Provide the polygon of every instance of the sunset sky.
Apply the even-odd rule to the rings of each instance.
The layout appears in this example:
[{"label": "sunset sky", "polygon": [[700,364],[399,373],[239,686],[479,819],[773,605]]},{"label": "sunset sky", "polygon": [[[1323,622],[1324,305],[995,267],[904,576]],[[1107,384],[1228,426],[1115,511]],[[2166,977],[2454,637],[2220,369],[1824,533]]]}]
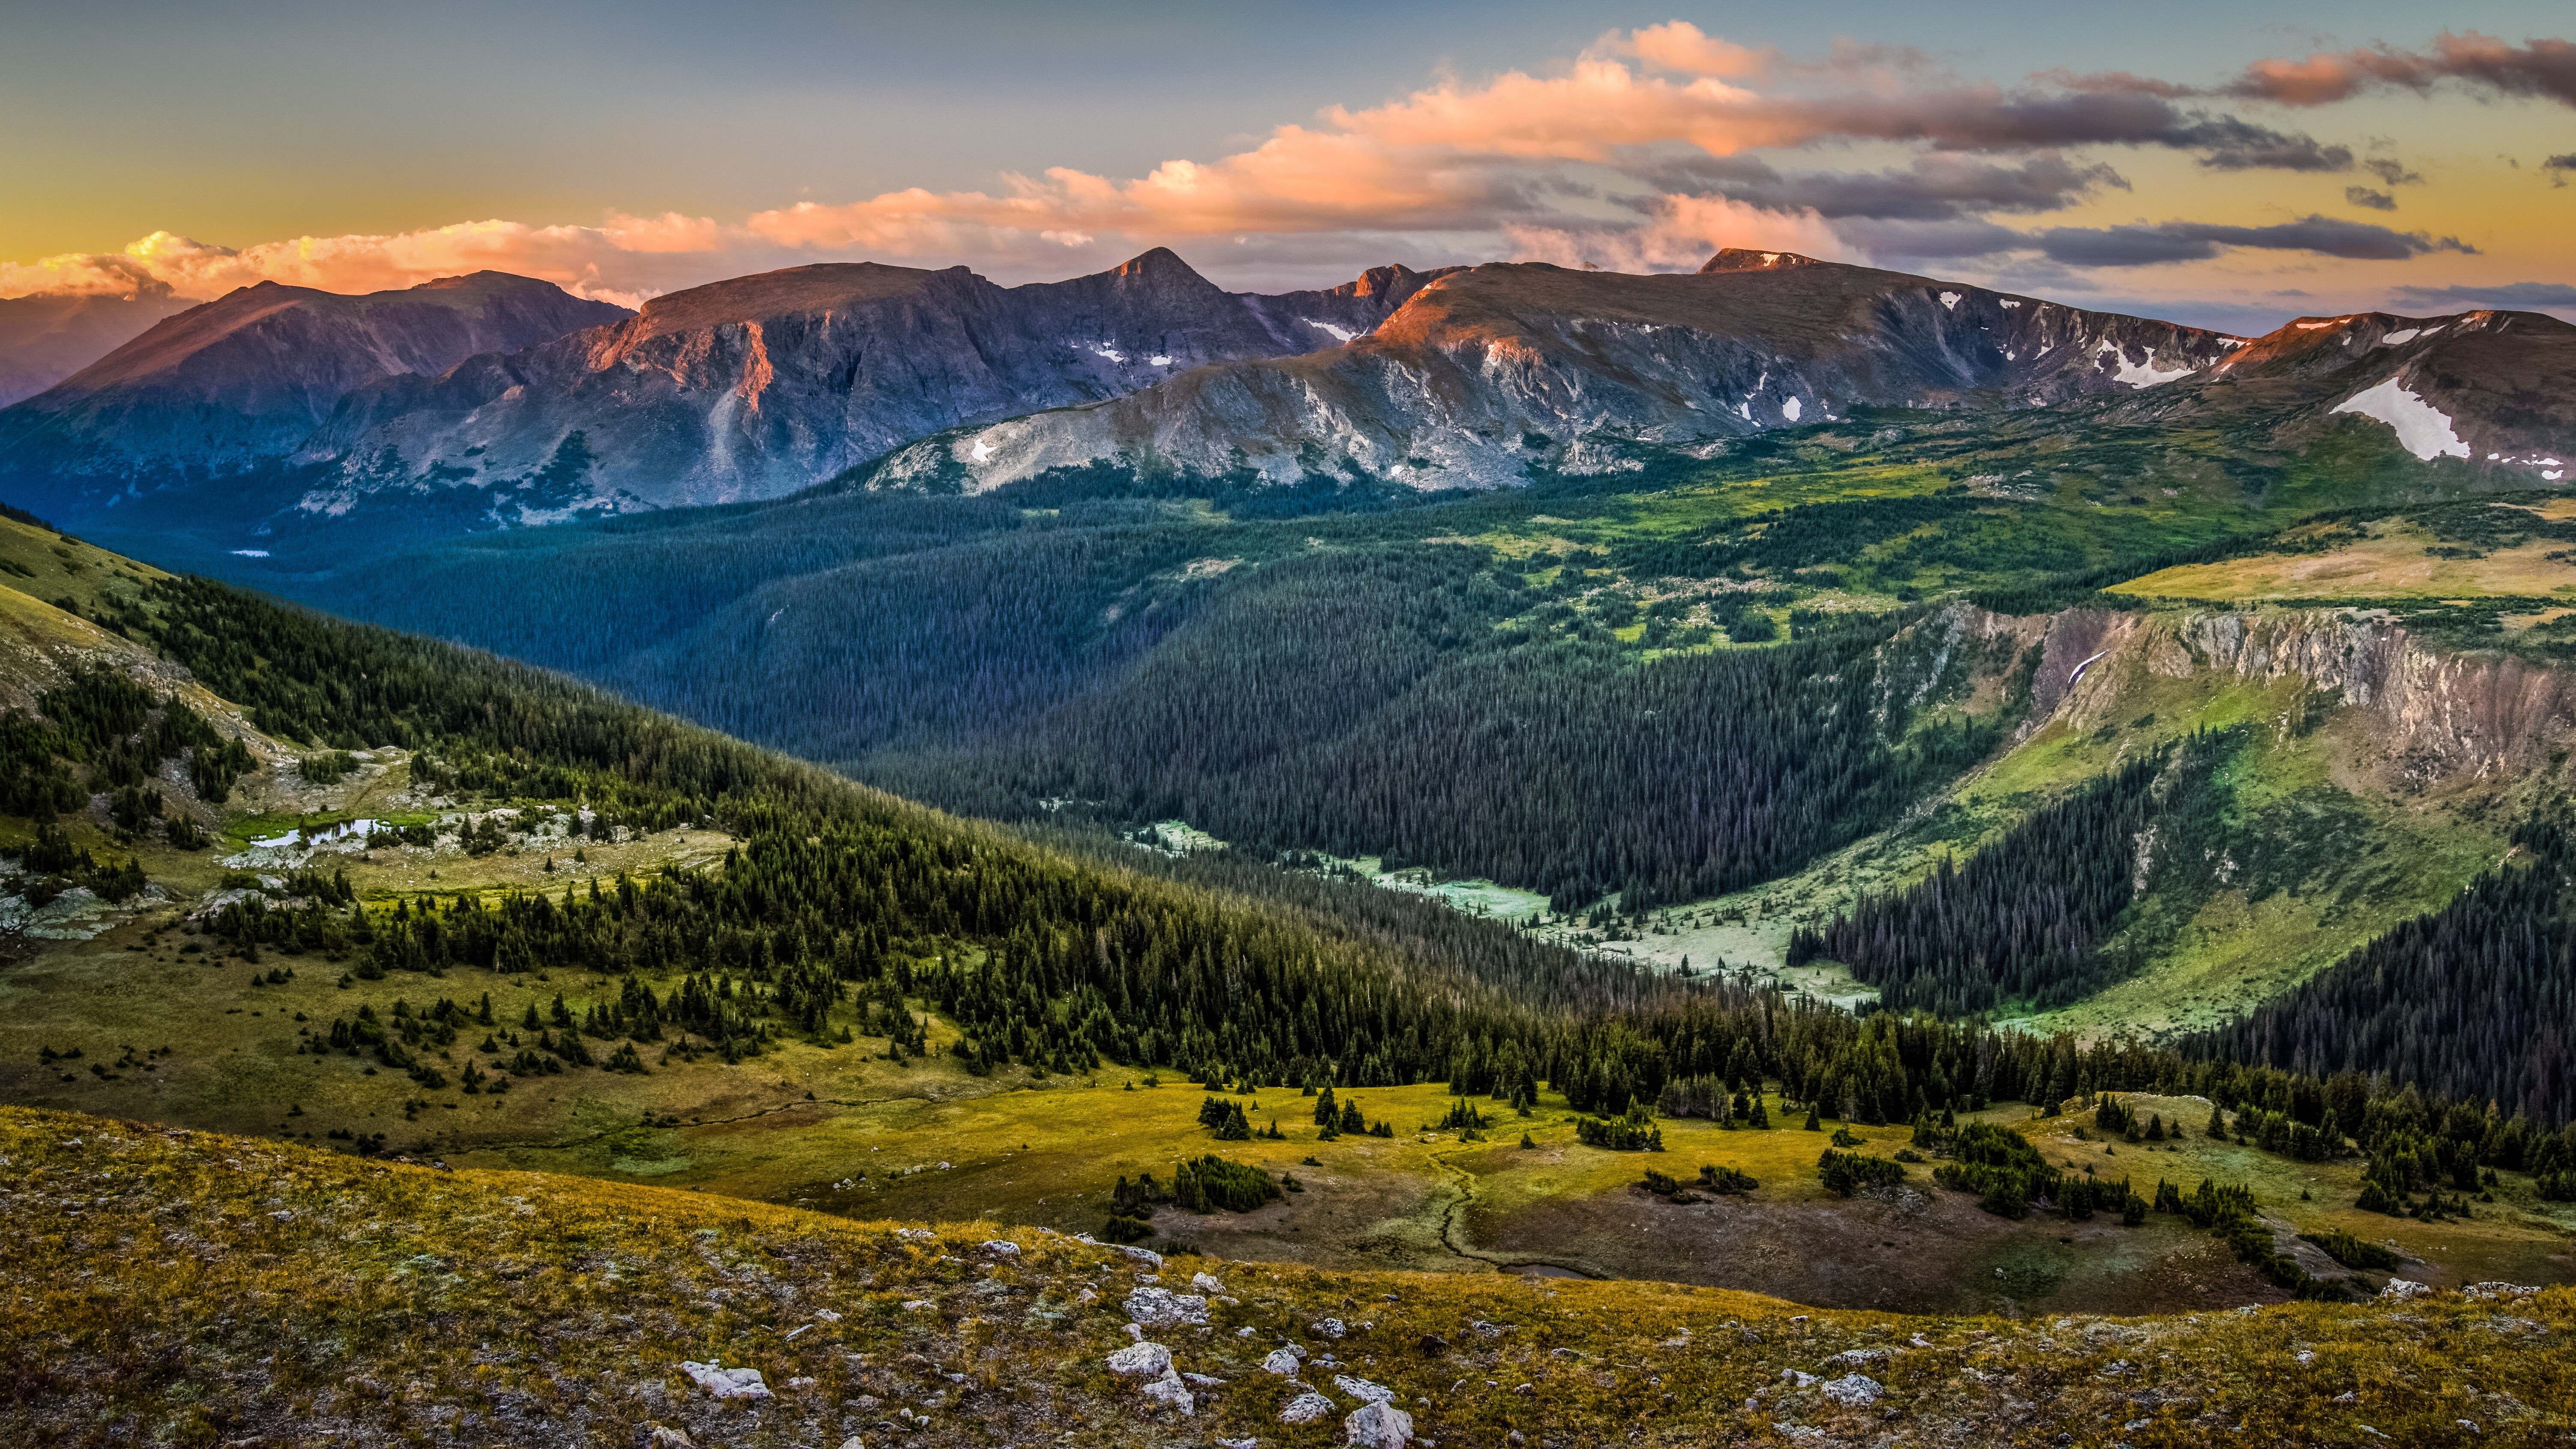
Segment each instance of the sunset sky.
[{"label": "sunset sky", "polygon": [[202,298],[263,278],[356,292],[487,267],[536,275],[621,302],[728,275],[829,259],[968,266],[1007,283],[1075,275],[1162,243],[1229,287],[1335,284],[1368,265],[1525,259],[1636,270],[1691,269],[1719,244],[1793,249],[2251,331],[2302,313],[2521,304],[2576,317],[2576,52],[2564,3],[1790,6],[1462,4],[738,5],[260,4],[29,8],[0,23],[0,295],[165,286]]}]

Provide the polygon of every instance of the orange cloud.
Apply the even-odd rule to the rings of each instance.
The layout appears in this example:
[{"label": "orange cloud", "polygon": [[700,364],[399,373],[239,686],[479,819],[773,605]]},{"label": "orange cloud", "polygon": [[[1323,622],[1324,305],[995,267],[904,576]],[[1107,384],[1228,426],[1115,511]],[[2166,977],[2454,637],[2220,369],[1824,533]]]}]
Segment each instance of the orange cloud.
[{"label": "orange cloud", "polygon": [[1718,76],[1752,76],[1767,71],[1776,58],[1775,51],[1745,47],[1705,34],[1689,22],[1676,20],[1637,29],[1620,48],[1657,68],[1685,73]]},{"label": "orange cloud", "polygon": [[[1823,63],[1793,62],[1674,21],[1606,35],[1560,66],[1429,86],[1373,107],[1335,107],[1214,160],[1172,159],[1139,176],[1110,177],[1062,167],[1006,177],[992,190],[903,189],[844,203],[801,202],[739,219],[611,214],[596,226],[538,225],[495,219],[393,234],[295,238],[233,250],[162,231],[119,251],[0,265],[0,294],[165,288],[200,298],[264,279],[350,292],[390,288],[486,268],[548,278],[579,294],[630,303],[673,287],[831,256],[971,265],[1001,274],[1061,276],[1068,265],[1103,264],[1154,244],[1242,243],[1238,258],[1285,255],[1252,242],[1289,237],[1310,265],[1403,254],[1391,238],[1418,238],[1418,260],[1477,260],[1505,255],[1645,269],[1690,266],[1719,244],[1859,257],[1905,222],[1915,245],[2003,255],[2021,240],[1985,219],[1996,210],[2036,215],[2072,204],[2097,183],[2126,185],[2101,165],[2067,163],[2057,184],[1944,200],[1926,212],[1924,177],[1785,174],[1744,153],[1854,139],[1908,147],[1919,171],[2031,178],[2028,170],[1961,158],[2055,156],[2066,147],[2154,147],[2194,154],[2212,168],[2339,173],[2355,166],[2349,149],[2188,107],[2222,93],[2122,74],[2036,76],[2014,86],[1947,77],[1915,53],[1843,44]],[[2454,76],[2499,92],[2564,96],[2576,46],[2443,34],[2425,53],[2375,49],[2253,65],[2222,94],[2298,104]]]}]

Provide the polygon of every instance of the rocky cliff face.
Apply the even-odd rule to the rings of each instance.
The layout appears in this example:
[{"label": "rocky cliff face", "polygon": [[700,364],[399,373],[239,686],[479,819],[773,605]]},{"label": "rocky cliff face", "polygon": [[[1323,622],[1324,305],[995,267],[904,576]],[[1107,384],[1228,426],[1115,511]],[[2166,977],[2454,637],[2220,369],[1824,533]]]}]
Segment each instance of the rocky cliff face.
[{"label": "rocky cliff face", "polygon": [[2372,728],[2356,733],[2368,755],[2348,763],[2401,792],[2469,782],[2506,783],[2540,768],[2576,731],[2576,677],[2508,656],[2435,648],[2367,610],[2218,610],[2138,615],[2075,610],[2053,620],[2034,687],[2033,723],[2060,714],[2077,729],[2093,729],[2119,711],[2124,671],[2137,670],[2177,680],[2210,671],[2255,685],[2294,681],[2320,697],[2320,704],[2350,706],[2370,716]]},{"label": "rocky cliff face", "polygon": [[0,299],[0,409],[41,392],[101,358],[166,317],[195,305],[161,290],[129,296],[73,294],[42,294]]},{"label": "rocky cliff face", "polygon": [[1106,464],[1217,475],[1248,468],[1270,481],[1368,475],[1432,488],[1516,483],[1533,463],[1575,472],[1616,468],[1636,446],[1685,449],[1879,404],[1935,409],[2032,405],[2168,385],[2220,362],[2235,340],[2193,328],[1785,254],[1728,251],[1695,276],[1577,272],[1540,264],[1494,264],[1452,274],[1427,284],[1371,336],[1325,354],[1197,369],[1124,399],[925,440],[887,461],[879,484],[984,489],[1061,468]]},{"label": "rocky cliff face", "polygon": [[353,507],[380,483],[387,448],[411,474],[503,485],[547,464],[573,433],[581,433],[599,484],[655,506],[777,496],[812,485],[922,435],[955,426],[1118,397],[1210,363],[1315,351],[1369,332],[1430,279],[1402,267],[1380,268],[1339,289],[1268,296],[1228,294],[1159,247],[1107,273],[1004,289],[960,267],[933,272],[863,263],[820,265],[722,282],[652,300],[638,316],[518,354],[477,357],[438,378],[394,377],[353,393],[301,449],[306,460],[349,460],[339,485],[306,499],[317,511]]},{"label": "rocky cliff face", "polygon": [[522,348],[625,314],[625,309],[573,297],[548,282],[486,271],[397,291],[351,296],[262,282],[171,317],[51,388],[0,413],[0,483],[70,513],[139,481],[209,475],[293,451],[352,389],[387,375],[444,371],[478,352]]}]

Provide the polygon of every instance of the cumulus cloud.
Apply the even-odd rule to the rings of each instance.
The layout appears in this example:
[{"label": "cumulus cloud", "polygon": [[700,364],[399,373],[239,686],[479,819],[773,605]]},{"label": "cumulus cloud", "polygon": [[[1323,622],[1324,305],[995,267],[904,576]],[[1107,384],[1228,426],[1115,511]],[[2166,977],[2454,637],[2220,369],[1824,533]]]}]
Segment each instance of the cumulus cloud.
[{"label": "cumulus cloud", "polygon": [[2576,44],[2562,39],[2532,39],[2519,46],[2473,31],[2456,34],[2445,31],[2420,51],[2380,45],[2293,59],[2277,58],[2257,61],[2221,93],[2295,106],[2316,106],[2348,99],[2373,89],[2394,87],[2423,93],[2446,79],[2492,94],[2548,99],[2576,107]]},{"label": "cumulus cloud", "polygon": [[2029,238],[2048,258],[2067,265],[2096,268],[2141,266],[2214,259],[2224,250],[2237,248],[2307,252],[2351,260],[2400,260],[2433,252],[2476,253],[2476,249],[2453,237],[2434,238],[2423,232],[2402,232],[2372,224],[2314,215],[2292,222],[2263,226],[2237,226],[2182,221],[2097,228],[2064,227],[2043,229]]},{"label": "cumulus cloud", "polygon": [[1515,260],[1629,272],[1694,270],[1721,246],[1795,252],[1825,260],[1864,261],[1815,211],[1777,211],[1722,196],[1684,196],[1657,197],[1651,218],[1644,225],[1583,227],[1510,224],[1504,230]]},{"label": "cumulus cloud", "polygon": [[2393,289],[2392,298],[2405,306],[2432,309],[2468,306],[2516,308],[2576,308],[2576,285],[2551,282],[2518,282],[2498,285],[2404,286]]},{"label": "cumulus cloud", "polygon": [[1864,172],[1781,172],[1756,157],[1680,157],[1655,165],[1629,168],[1629,174],[1671,193],[1709,189],[1728,198],[1775,210],[1811,210],[1826,218],[1871,218],[1917,221],[1946,220],[1972,214],[2048,212],[2078,204],[2104,189],[2128,189],[2129,183],[2107,163],[2081,163],[2047,152],[2014,166],[1978,156],[1934,151],[1916,157],[1907,168]]},{"label": "cumulus cloud", "polygon": [[[842,202],[803,201],[736,219],[611,214],[595,225],[540,225],[497,219],[392,234],[298,238],[230,249],[163,232],[117,252],[0,266],[0,293],[163,286],[197,298],[261,280],[364,292],[490,267],[554,280],[581,294],[624,302],[718,277],[833,257],[972,266],[1008,279],[1062,275],[1166,243],[1246,282],[1283,280],[1267,256],[1343,257],[1362,246],[1445,261],[1528,255],[1574,264],[1689,267],[1718,244],[1755,244],[1823,255],[1934,259],[2019,253],[2070,266],[2127,267],[2254,247],[2374,260],[2467,249],[2460,241],[2319,218],[2250,227],[2197,222],[2016,232],[1995,218],[2044,216],[2130,184],[2101,152],[2176,151],[2216,170],[2372,174],[2388,188],[2420,179],[2391,160],[2356,161],[2350,147],[2214,109],[2235,100],[2308,106],[2370,86],[2425,86],[2445,77],[2510,94],[2551,95],[2565,43],[2442,35],[2424,52],[2379,49],[2256,64],[2222,87],[2198,87],[2124,73],[2041,73],[2009,84],[1956,76],[1915,50],[1844,43],[1822,58],[1791,57],[1671,22],[1607,34],[1562,64],[1437,83],[1371,106],[1336,106],[1227,154],[1170,160],[1138,176],[1112,176],[1061,167],[1005,176],[985,189],[908,188]],[[1859,143],[1911,153],[1878,171],[1787,166],[1781,154]],[[2351,204],[2382,210],[2384,192],[2354,187]]]}]

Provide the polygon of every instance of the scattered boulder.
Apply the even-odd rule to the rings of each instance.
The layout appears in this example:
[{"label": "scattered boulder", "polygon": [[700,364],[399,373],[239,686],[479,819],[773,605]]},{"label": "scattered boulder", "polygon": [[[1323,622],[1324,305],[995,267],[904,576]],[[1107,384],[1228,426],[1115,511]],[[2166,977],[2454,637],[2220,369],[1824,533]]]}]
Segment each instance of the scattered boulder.
[{"label": "scattered boulder", "polygon": [[1213,1276],[1204,1272],[1193,1274],[1190,1287],[1207,1294],[1221,1294],[1224,1290],[1223,1282]]},{"label": "scattered boulder", "polygon": [[2474,1284],[2461,1290],[2463,1298],[2480,1301],[2515,1298],[2531,1295],[2541,1291],[2535,1287],[2499,1281],[2486,1281]]},{"label": "scattered boulder", "polygon": [[685,1360],[680,1366],[684,1374],[706,1391],[720,1399],[773,1397],[758,1370],[748,1368],[724,1369],[717,1363],[703,1363]]},{"label": "scattered boulder", "polygon": [[1142,1384],[1140,1391],[1148,1398],[1173,1409],[1184,1417],[1194,1416],[1195,1396],[1176,1373],[1167,1372],[1165,1376]]},{"label": "scattered boulder", "polygon": [[1435,1354],[1445,1353],[1450,1346],[1447,1340],[1436,1335],[1425,1334],[1418,1340],[1417,1347],[1422,1353]]},{"label": "scattered boulder", "polygon": [[1156,1378],[1173,1369],[1172,1356],[1167,1346],[1152,1342],[1136,1342],[1107,1356],[1106,1365],[1112,1373],[1124,1377]]},{"label": "scattered boulder", "polygon": [[1367,1380],[1345,1375],[1337,1375],[1334,1380],[1335,1385],[1346,1393],[1367,1402],[1390,1402],[1395,1396],[1395,1391],[1384,1386]]},{"label": "scattered boulder", "polygon": [[1207,1389],[1224,1386],[1227,1380],[1200,1373],[1182,1373],[1183,1379],[1196,1388]]},{"label": "scattered boulder", "polygon": [[1124,1306],[1131,1319],[1145,1328],[1153,1329],[1206,1324],[1208,1302],[1203,1296],[1176,1294],[1158,1287],[1144,1287],[1134,1290],[1124,1301]]},{"label": "scattered boulder", "polygon": [[1284,1406],[1279,1416],[1280,1422],[1300,1425],[1315,1422],[1333,1413],[1337,1407],[1330,1399],[1316,1391],[1309,1389],[1299,1394]]},{"label": "scattered boulder", "polygon": [[1346,1444],[1364,1449],[1403,1449],[1412,1439],[1412,1420],[1409,1414],[1382,1400],[1372,1400],[1344,1419],[1344,1436]]},{"label": "scattered boulder", "polygon": [[1301,1362],[1295,1354],[1284,1348],[1270,1352],[1261,1363],[1264,1372],[1283,1377],[1293,1377],[1301,1370]]},{"label": "scattered boulder", "polygon": [[1310,1330],[1322,1337],[1337,1340],[1345,1336],[1347,1329],[1343,1321],[1334,1317],[1327,1317],[1310,1324]]},{"label": "scattered boulder", "polygon": [[1827,1399],[1845,1408],[1861,1408],[1876,1403],[1883,1394],[1882,1385],[1863,1374],[1854,1373],[1841,1378],[1825,1381],[1821,1386],[1821,1391]]},{"label": "scattered boulder", "polygon": [[1194,1413],[1194,1397],[1173,1366],[1169,1349],[1164,1345],[1147,1341],[1134,1343],[1109,1355],[1105,1363],[1111,1372],[1121,1377],[1142,1380],[1139,1391],[1148,1399],[1174,1409],[1185,1417]]},{"label": "scattered boulder", "polygon": [[2392,1278],[2382,1287],[2379,1297],[2404,1301],[2429,1295],[2434,1291],[2429,1285],[2410,1280]]},{"label": "scattered boulder", "polygon": [[1784,1368],[1780,1376],[1782,1380],[1789,1383],[1795,1388],[1804,1388],[1816,1382],[1816,1377],[1794,1369]]},{"label": "scattered boulder", "polygon": [[937,1236],[933,1230],[917,1228],[900,1228],[895,1230],[895,1236],[910,1241],[933,1241]]},{"label": "scattered boulder", "polygon": [[654,1423],[649,1426],[649,1431],[646,1441],[646,1449],[694,1449],[693,1441],[685,1431],[665,1426],[659,1423]]},{"label": "scattered boulder", "polygon": [[1135,1246],[1116,1246],[1116,1251],[1123,1253],[1129,1258],[1158,1269],[1163,1265],[1164,1260],[1161,1254]]},{"label": "scattered boulder", "polygon": [[1019,1245],[1011,1241],[995,1239],[986,1241],[982,1246],[983,1250],[994,1257],[1007,1259],[1018,1256],[1022,1251]]}]

